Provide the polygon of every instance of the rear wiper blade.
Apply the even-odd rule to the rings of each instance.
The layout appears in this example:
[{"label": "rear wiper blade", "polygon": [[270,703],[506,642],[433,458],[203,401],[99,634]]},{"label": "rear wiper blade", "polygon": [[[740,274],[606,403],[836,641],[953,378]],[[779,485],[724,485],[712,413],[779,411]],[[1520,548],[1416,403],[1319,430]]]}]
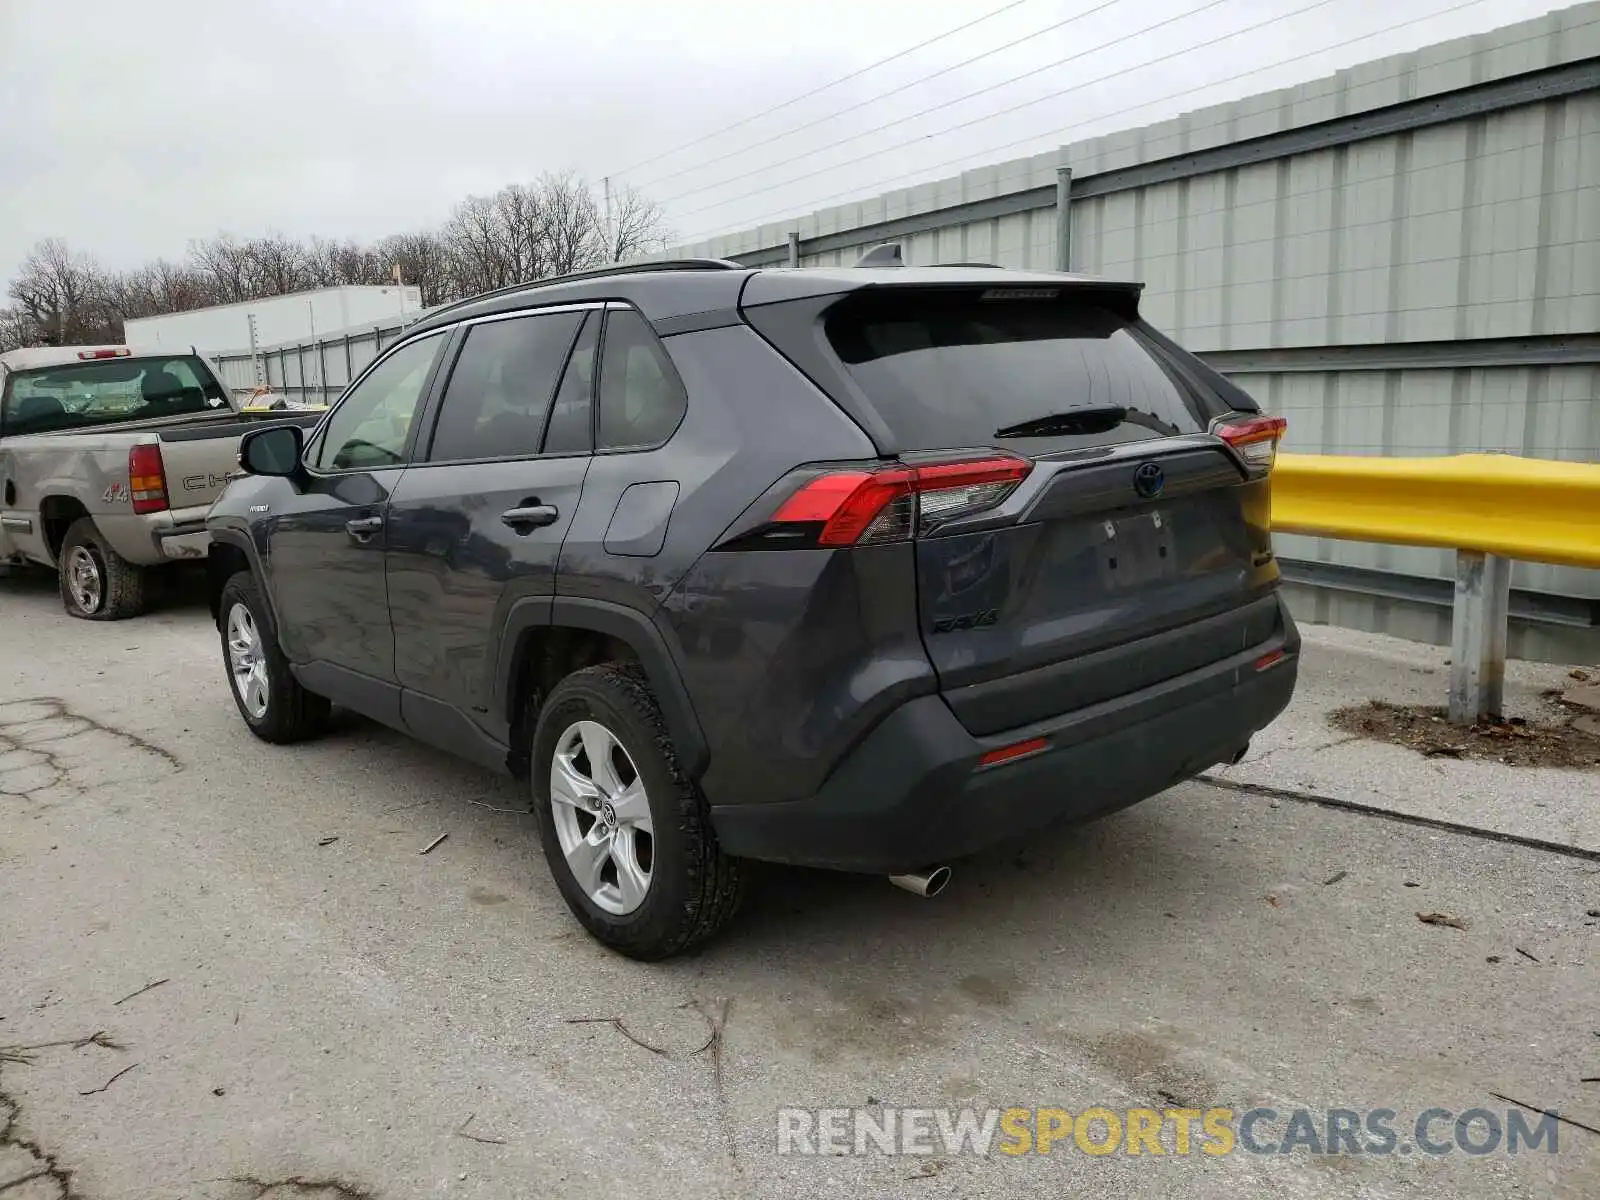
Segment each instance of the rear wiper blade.
[{"label": "rear wiper blade", "polygon": [[1101,433],[1113,429],[1127,419],[1128,409],[1120,406],[1098,406],[1081,408],[1042,416],[997,429],[992,436],[999,438],[1019,438]]}]

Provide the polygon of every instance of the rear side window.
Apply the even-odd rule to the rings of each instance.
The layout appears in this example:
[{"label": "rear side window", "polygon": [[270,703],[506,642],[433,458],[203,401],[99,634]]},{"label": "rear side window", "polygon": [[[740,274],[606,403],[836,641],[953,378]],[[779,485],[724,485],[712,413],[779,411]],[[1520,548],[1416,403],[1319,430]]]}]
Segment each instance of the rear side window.
[{"label": "rear side window", "polygon": [[607,316],[602,342],[597,449],[640,449],[661,445],[673,434],[687,410],[687,395],[663,346],[641,314],[628,310],[611,310]]},{"label": "rear side window", "polygon": [[574,345],[555,397],[545,437],[543,452],[551,455],[587,453],[592,445],[591,414],[595,375],[595,363],[601,320],[599,312],[589,315]]},{"label": "rear side window", "polygon": [[1032,454],[1073,446],[1105,444],[1203,431],[1207,422],[1198,397],[1167,365],[1156,347],[1139,330],[1136,321],[1103,304],[1051,296],[1015,298],[1016,289],[930,293],[889,289],[852,297],[829,312],[824,325],[830,345],[888,428],[908,450],[1015,444]]},{"label": "rear side window", "polygon": [[470,327],[444,393],[428,456],[431,461],[537,456],[556,385],[585,313],[564,312],[488,322]]}]

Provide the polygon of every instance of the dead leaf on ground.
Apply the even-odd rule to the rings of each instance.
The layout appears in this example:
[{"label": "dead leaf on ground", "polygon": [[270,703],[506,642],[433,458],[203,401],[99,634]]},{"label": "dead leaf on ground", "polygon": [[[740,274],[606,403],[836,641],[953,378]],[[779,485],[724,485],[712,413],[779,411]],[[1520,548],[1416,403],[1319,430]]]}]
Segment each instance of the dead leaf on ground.
[{"label": "dead leaf on ground", "polygon": [[[1578,722],[1554,724],[1515,716],[1503,721],[1484,721],[1465,728],[1448,724],[1446,709],[1435,706],[1402,706],[1376,700],[1335,711],[1329,721],[1335,728],[1357,736],[1407,747],[1428,758],[1481,759],[1522,766],[1592,769],[1600,767],[1600,739]],[[1587,710],[1562,699],[1561,712],[1581,719]]]},{"label": "dead leaf on ground", "polygon": [[1467,922],[1460,918],[1441,912],[1433,912],[1427,913],[1417,912],[1417,919],[1425,924],[1448,927],[1463,930],[1468,928]]}]

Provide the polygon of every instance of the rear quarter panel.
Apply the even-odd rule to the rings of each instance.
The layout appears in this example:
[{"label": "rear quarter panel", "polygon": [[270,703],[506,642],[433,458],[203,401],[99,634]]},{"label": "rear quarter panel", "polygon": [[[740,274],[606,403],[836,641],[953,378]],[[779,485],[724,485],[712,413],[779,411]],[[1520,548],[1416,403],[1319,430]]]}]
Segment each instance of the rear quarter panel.
[{"label": "rear quarter panel", "polygon": [[0,439],[0,501],[4,515],[24,518],[31,523],[30,531],[11,530],[15,549],[36,562],[52,566],[56,563],[48,544],[41,512],[47,500],[66,497],[76,502],[98,522],[118,553],[136,562],[154,561],[155,549],[149,538],[131,539],[126,531],[112,532],[101,518],[132,514],[128,485],[127,461],[129,448],[138,441],[154,441],[154,434],[92,433],[31,434]]},{"label": "rear quarter panel", "polygon": [[[741,325],[665,337],[663,341],[689,395],[688,412],[675,434],[660,449],[596,455],[586,476],[581,504],[561,551],[556,594],[608,601],[653,614],[691,567],[742,512],[784,474],[802,462],[869,457],[875,453],[869,440],[841,411],[751,329]],[[676,483],[678,492],[660,539],[638,538],[642,545],[622,554],[613,524],[624,492],[633,484]]]},{"label": "rear quarter panel", "polygon": [[700,782],[712,805],[735,805],[798,800],[814,794],[840,759],[889,713],[913,696],[934,693],[938,683],[917,631],[916,572],[911,543],[841,550],[714,551],[699,560],[664,606],[658,623],[665,628],[710,747],[709,764]]}]

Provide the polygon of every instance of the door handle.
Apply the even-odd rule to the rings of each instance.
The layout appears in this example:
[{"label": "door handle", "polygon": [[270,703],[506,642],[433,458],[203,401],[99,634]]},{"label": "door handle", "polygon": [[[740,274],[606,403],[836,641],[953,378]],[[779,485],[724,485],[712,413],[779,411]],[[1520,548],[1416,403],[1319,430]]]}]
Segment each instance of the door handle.
[{"label": "door handle", "polygon": [[555,505],[535,504],[510,509],[501,514],[501,521],[516,532],[523,534],[531,532],[534,528],[551,525],[558,519],[559,514]]},{"label": "door handle", "polygon": [[378,531],[383,527],[383,518],[377,516],[348,520],[345,527],[349,536],[358,542],[365,543]]}]

